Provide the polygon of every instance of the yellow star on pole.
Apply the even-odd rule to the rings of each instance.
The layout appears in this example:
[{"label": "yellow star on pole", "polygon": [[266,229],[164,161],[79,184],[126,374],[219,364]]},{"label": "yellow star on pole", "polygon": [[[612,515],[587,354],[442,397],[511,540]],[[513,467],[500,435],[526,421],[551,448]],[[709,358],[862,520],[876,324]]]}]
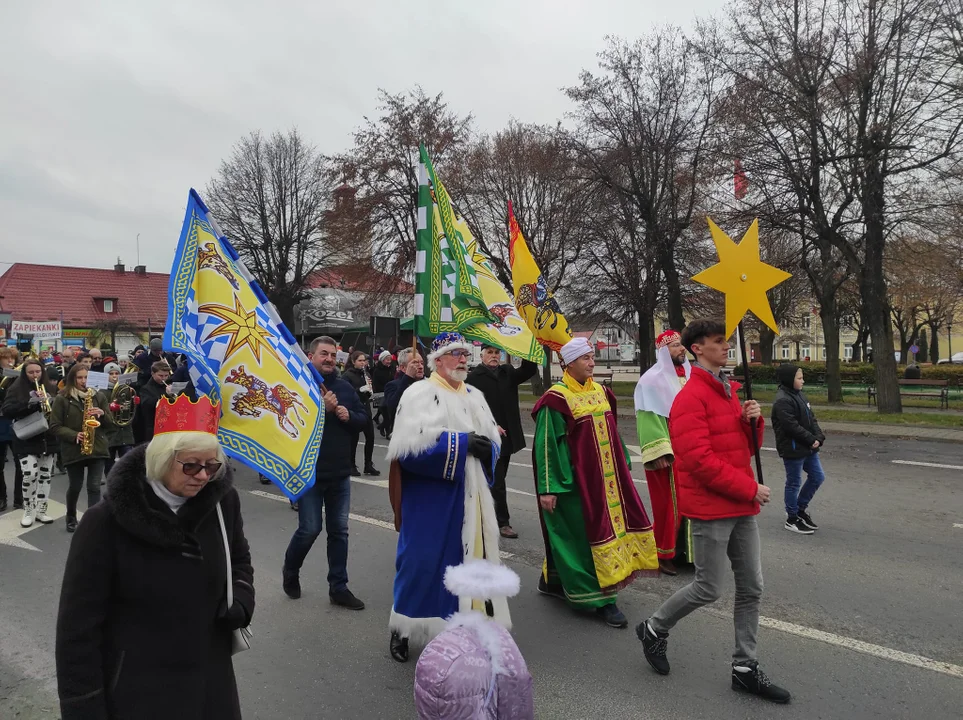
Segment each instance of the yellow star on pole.
[{"label": "yellow star on pole", "polygon": [[707,218],[712,236],[719,256],[719,263],[693,276],[693,280],[725,294],[727,338],[731,336],[748,310],[775,332],[779,332],[766,292],[789,278],[790,274],[761,261],[758,234],[758,219],[754,220],[740,242],[736,243],[709,218]]},{"label": "yellow star on pole", "polygon": [[260,350],[262,346],[279,362],[282,362],[268,340],[272,335],[268,330],[258,325],[256,311],[248,311],[242,305],[238,297],[234,296],[235,307],[232,309],[226,306],[211,304],[200,306],[199,311],[219,318],[225,321],[208,334],[207,339],[227,335],[230,339],[224,358],[224,363],[236,352],[246,345],[250,348],[256,360],[260,365]]}]

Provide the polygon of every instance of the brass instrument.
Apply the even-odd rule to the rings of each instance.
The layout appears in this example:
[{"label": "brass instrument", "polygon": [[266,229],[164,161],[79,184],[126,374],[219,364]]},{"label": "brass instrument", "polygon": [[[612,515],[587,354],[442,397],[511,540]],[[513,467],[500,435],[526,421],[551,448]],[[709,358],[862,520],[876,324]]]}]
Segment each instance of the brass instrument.
[{"label": "brass instrument", "polygon": [[110,399],[110,408],[115,424],[120,427],[126,427],[132,422],[138,401],[135,390],[129,384],[117,382],[113,388]]},{"label": "brass instrument", "polygon": [[90,388],[87,393],[84,400],[84,408],[81,449],[81,455],[89,456],[93,451],[96,428],[100,426],[100,422],[94,417],[90,415],[93,408],[93,401],[96,391]]},{"label": "brass instrument", "polygon": [[48,394],[38,378],[35,382],[35,387],[38,398],[40,398],[41,410],[45,417],[49,417],[52,409],[52,405]]}]

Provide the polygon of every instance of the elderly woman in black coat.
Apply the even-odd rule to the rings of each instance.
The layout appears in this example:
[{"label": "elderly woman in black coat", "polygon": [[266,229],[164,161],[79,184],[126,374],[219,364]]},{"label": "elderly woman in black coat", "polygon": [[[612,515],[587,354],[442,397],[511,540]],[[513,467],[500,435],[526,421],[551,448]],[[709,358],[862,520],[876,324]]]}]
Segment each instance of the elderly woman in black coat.
[{"label": "elderly woman in black coat", "polygon": [[[106,498],[85,513],[73,539],[67,560],[57,623],[56,663],[63,720],[102,720],[125,718],[140,720],[236,720],[241,715],[232,661],[232,632],[249,624],[254,610],[253,572],[248,544],[244,536],[239,497],[232,484],[232,474],[216,436],[207,432],[161,432],[160,427],[149,445],[139,446],[118,460],[108,478]],[[227,562],[232,568],[233,605],[227,606]],[[226,553],[217,507],[221,507],[230,555]]]}]

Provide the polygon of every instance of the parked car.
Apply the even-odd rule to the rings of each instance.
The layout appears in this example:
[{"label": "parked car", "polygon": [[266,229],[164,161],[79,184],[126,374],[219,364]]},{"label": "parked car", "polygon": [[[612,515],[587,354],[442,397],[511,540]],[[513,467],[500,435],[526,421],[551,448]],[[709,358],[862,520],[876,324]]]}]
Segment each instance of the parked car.
[{"label": "parked car", "polygon": [[963,364],[963,352],[959,352],[952,355],[951,359],[943,359],[939,360],[937,364],[947,364],[951,363],[956,364]]}]

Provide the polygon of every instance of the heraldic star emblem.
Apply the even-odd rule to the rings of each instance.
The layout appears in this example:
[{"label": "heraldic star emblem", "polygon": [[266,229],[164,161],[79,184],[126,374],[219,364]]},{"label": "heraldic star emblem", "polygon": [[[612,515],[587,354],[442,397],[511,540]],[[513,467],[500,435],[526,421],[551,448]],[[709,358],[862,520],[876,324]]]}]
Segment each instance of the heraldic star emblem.
[{"label": "heraldic star emblem", "polygon": [[282,365],[283,362],[267,340],[273,336],[269,331],[258,324],[256,311],[246,311],[238,297],[234,296],[235,308],[213,304],[199,306],[198,311],[218,318],[225,321],[208,334],[207,339],[225,336],[230,338],[224,358],[225,362],[245,345],[249,347],[256,360],[260,364],[262,347]]}]

